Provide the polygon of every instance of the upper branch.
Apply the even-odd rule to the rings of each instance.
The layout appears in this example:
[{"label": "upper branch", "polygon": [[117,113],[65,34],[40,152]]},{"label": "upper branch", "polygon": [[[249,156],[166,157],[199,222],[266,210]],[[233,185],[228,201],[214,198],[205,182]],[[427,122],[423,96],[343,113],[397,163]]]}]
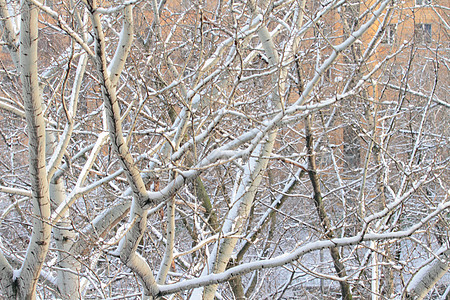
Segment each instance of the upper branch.
[{"label": "upper branch", "polygon": [[[135,164],[123,135],[120,108],[118,102],[114,83],[109,76],[107,67],[105,37],[101,25],[100,16],[95,7],[90,7],[95,38],[96,51],[95,56],[102,91],[102,95],[104,102],[109,132],[112,145],[120,160],[127,177],[128,181],[139,204],[142,206],[148,197],[143,180],[138,169]],[[115,55],[123,55],[114,59],[123,60],[112,65],[117,69],[114,75],[115,78],[119,76],[120,72],[119,68],[123,67],[128,51],[122,52],[118,50]]]}]

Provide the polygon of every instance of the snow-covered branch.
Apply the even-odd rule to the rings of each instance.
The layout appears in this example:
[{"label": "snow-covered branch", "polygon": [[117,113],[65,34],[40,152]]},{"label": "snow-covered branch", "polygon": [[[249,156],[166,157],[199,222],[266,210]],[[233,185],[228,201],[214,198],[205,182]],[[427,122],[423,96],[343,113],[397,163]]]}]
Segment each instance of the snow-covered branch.
[{"label": "snow-covered branch", "polygon": [[308,244],[297,248],[288,253],[266,260],[250,262],[231,268],[219,274],[212,274],[194,279],[187,280],[177,283],[171,285],[159,286],[159,295],[165,295],[175,293],[181,291],[204,286],[226,282],[230,278],[248,273],[255,270],[270,268],[274,268],[279,266],[286,265],[299,259],[304,255],[311,252],[338,246],[340,247],[358,244],[363,241],[370,241],[390,239],[399,239],[410,236],[424,224],[446,209],[450,208],[450,202],[446,202],[441,205],[431,214],[414,225],[405,230],[395,232],[378,234],[373,233],[369,234],[359,234],[353,237],[339,238],[314,242]]}]

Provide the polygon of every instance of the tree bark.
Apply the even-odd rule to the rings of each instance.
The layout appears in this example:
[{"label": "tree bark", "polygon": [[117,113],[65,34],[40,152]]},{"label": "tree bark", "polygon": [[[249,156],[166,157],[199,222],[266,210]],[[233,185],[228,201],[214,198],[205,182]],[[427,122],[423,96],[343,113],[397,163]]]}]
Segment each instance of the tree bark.
[{"label": "tree bark", "polygon": [[430,262],[425,265],[413,276],[408,285],[405,292],[404,299],[413,300],[411,299],[417,300],[424,299],[425,297],[442,277],[447,273],[450,267],[450,248],[438,254],[439,259],[435,258]]},{"label": "tree bark", "polygon": [[38,9],[27,0],[23,0],[22,5],[20,40],[20,53],[21,75],[23,93],[27,124],[29,144],[30,176],[32,195],[32,217],[33,229],[31,238],[20,273],[16,280],[18,299],[35,299],[37,281],[38,281],[41,269],[47,254],[51,236],[50,213],[49,190],[46,168],[46,159],[45,122],[43,114],[40,91],[38,83],[37,63],[38,59],[37,53],[38,35]]}]

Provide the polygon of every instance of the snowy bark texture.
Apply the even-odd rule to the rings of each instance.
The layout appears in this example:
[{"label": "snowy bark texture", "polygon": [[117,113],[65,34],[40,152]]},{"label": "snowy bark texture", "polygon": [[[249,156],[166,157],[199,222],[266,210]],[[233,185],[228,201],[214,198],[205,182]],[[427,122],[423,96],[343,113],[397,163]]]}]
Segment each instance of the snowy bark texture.
[{"label": "snowy bark texture", "polygon": [[37,64],[38,58],[37,52],[38,40],[38,9],[28,1],[24,0],[21,4],[22,9],[20,33],[20,60],[21,78],[23,89],[24,105],[28,129],[30,178],[32,195],[32,217],[33,230],[23,264],[14,281],[17,290],[16,295],[18,299],[34,299],[36,294],[36,285],[49,247],[51,235],[50,214],[49,189],[46,168],[46,127],[43,114],[42,104],[38,80]]},{"label": "snowy bark texture", "polygon": [[[3,51],[0,60],[0,299],[117,299],[123,297],[147,299],[304,299],[314,293],[323,298],[360,299],[446,297],[445,275],[449,268],[448,231],[448,169],[448,61],[443,45],[448,45],[449,27],[445,19],[447,4],[433,2],[411,10],[410,3],[395,0],[353,1],[262,0],[230,1],[111,1],[89,0],[76,1],[0,0],[0,27]],[[431,35],[425,39],[418,32],[431,29]]]},{"label": "snowy bark texture", "polygon": [[405,299],[424,299],[426,296],[440,279],[447,273],[450,267],[450,249],[448,249],[437,254],[438,256],[432,260],[423,265],[421,269],[413,276],[406,289]]}]

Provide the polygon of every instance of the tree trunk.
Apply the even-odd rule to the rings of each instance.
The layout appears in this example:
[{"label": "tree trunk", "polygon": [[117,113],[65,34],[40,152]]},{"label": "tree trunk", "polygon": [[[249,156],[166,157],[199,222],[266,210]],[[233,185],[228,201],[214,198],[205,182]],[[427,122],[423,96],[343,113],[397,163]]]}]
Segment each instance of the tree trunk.
[{"label": "tree trunk", "polygon": [[[306,144],[308,155],[308,172],[314,192],[313,197],[322,228],[323,228],[324,232],[328,239],[333,239],[335,236],[332,226],[325,209],[321,193],[319,178],[317,174],[313,142],[313,138],[311,130],[311,116],[308,116],[305,120],[305,126]],[[347,277],[347,273],[341,259],[338,247],[331,247],[330,250],[336,272],[338,276],[342,278]],[[348,300],[352,300],[352,294],[348,282],[344,281],[340,281],[339,283],[341,287],[342,299]]]},{"label": "tree trunk", "polygon": [[20,273],[15,282],[17,289],[17,299],[34,299],[36,295],[36,286],[49,247],[51,235],[49,189],[46,168],[46,161],[45,122],[43,114],[40,91],[38,81],[37,64],[38,58],[37,54],[38,34],[38,9],[27,0],[23,0],[22,5],[20,43],[21,77],[27,124],[29,143],[30,177],[32,193],[32,217],[33,229],[31,238]]}]

